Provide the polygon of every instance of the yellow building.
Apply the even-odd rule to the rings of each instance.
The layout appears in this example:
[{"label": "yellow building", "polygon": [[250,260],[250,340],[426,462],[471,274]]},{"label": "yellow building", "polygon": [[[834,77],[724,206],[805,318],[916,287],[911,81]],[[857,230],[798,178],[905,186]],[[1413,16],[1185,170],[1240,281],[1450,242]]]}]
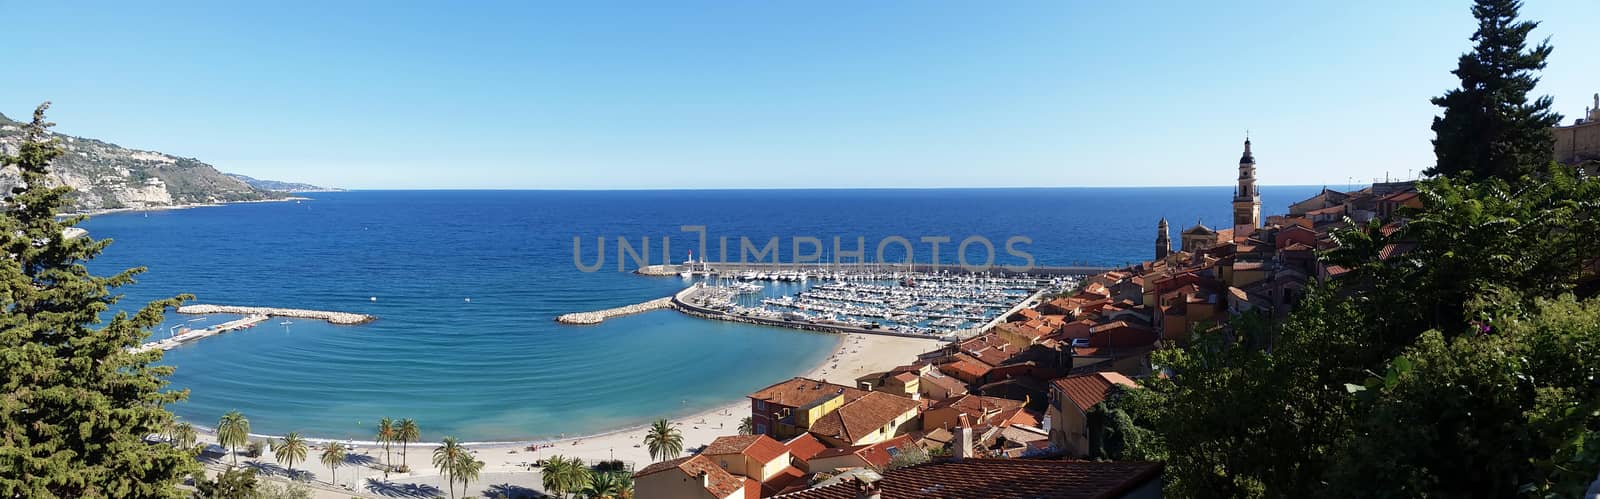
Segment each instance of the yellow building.
[{"label": "yellow building", "polygon": [[877,443],[919,428],[921,403],[915,400],[875,390],[844,404],[814,420],[808,431],[833,447],[844,447]]},{"label": "yellow building", "polygon": [[760,482],[765,482],[773,478],[790,465],[790,451],[781,443],[764,435],[719,436],[700,453],[709,458],[731,474],[747,477]]}]

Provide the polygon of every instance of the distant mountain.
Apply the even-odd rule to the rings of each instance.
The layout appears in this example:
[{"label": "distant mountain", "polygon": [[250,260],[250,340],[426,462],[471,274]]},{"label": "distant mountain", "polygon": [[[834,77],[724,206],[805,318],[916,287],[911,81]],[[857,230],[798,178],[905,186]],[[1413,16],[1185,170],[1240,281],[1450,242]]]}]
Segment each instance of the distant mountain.
[{"label": "distant mountain", "polygon": [[245,175],[232,173],[224,173],[228,176],[242,181],[251,186],[262,190],[278,192],[332,192],[341,191],[343,189],[322,187],[303,183],[256,179]]},{"label": "distant mountain", "polygon": [[[51,163],[52,183],[73,187],[73,208],[78,211],[155,208],[200,204],[281,199],[288,195],[254,187],[240,180],[223,174],[210,165],[193,158],[185,158],[158,152],[130,149],[99,140],[55,134],[62,139],[66,153]],[[22,124],[0,114],[0,153],[15,154],[23,138]],[[0,192],[7,192],[20,181],[20,174],[15,167],[0,168]]]}]

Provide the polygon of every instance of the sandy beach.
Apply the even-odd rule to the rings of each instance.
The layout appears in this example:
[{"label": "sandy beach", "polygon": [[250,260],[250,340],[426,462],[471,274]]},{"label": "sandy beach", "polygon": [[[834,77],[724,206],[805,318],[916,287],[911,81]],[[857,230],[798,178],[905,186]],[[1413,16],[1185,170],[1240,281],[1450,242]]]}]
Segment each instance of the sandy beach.
[{"label": "sandy beach", "polygon": [[[625,461],[637,469],[653,462],[642,442],[647,429],[640,427],[602,434],[541,443],[537,451],[526,450],[533,442],[468,445],[469,449],[485,464],[479,480],[474,482],[465,495],[483,497],[535,497],[541,478],[531,465],[556,454],[591,461],[614,459]],[[341,498],[357,495],[376,497],[432,497],[446,494],[443,479],[430,463],[434,446],[428,443],[412,444],[404,457],[398,445],[391,448],[393,463],[404,461],[412,468],[409,474],[390,474],[386,480],[377,466],[384,460],[384,449],[370,443],[358,443],[345,465],[337,470],[337,482],[331,481],[334,474],[317,460],[323,445],[319,441],[307,454],[307,462],[295,464],[296,475],[311,478],[318,497]],[[887,336],[843,334],[830,356],[804,376],[852,386],[856,377],[913,362],[918,355],[942,346],[938,340]],[[671,422],[682,432],[685,451],[703,446],[720,436],[736,434],[741,421],[750,415],[749,402],[742,398],[719,407]],[[268,453],[260,458],[240,458],[240,466],[250,466],[265,474],[283,477],[286,471]],[[212,460],[208,468],[219,469],[232,461],[227,456]],[[205,434],[201,441],[214,442],[214,435]]]}]

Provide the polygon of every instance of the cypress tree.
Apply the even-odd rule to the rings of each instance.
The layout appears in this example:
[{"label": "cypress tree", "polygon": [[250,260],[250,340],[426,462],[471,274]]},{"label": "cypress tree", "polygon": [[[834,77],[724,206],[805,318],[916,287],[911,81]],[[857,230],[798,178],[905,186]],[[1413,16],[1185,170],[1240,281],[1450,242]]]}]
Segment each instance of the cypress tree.
[{"label": "cypress tree", "polygon": [[1475,43],[1473,50],[1460,56],[1454,73],[1462,85],[1432,99],[1432,103],[1444,109],[1443,115],[1434,118],[1436,165],[1424,172],[1430,175],[1458,176],[1467,172],[1478,178],[1498,177],[1514,182],[1522,176],[1538,172],[1553,159],[1554,138],[1551,128],[1559,123],[1561,116],[1551,111],[1552,98],[1544,95],[1529,103],[1528,96],[1540,79],[1533,73],[1544,68],[1552,49],[1547,40],[1530,50],[1526,48],[1527,35],[1538,26],[1537,22],[1516,20],[1520,4],[1517,0],[1476,0],[1472,10],[1479,26],[1471,38]]},{"label": "cypress tree", "polygon": [[142,267],[103,277],[90,274],[84,265],[105,250],[110,240],[97,241],[83,234],[66,234],[86,217],[57,217],[68,201],[69,187],[48,187],[48,164],[64,152],[58,139],[49,134],[43,104],[36,111],[15,156],[0,156],[0,165],[16,167],[22,180],[0,203],[0,395],[0,497],[182,498],[175,485],[198,468],[192,455],[167,444],[146,444],[143,437],[161,432],[173,418],[164,405],[184,399],[188,393],[164,389],[172,367],[152,365],[161,358],[161,351],[131,352],[161,321],[165,308],[178,305],[183,297],[149,303],[133,314],[121,312],[104,322],[100,316],[120,299],[111,290],[131,283]]}]

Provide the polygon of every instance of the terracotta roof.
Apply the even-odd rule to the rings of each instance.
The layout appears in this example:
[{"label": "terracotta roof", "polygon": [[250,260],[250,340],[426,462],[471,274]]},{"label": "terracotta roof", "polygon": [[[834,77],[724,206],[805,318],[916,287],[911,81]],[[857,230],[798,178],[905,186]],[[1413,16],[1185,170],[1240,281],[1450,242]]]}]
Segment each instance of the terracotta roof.
[{"label": "terracotta roof", "polygon": [[981,414],[989,410],[998,411],[1019,407],[1024,404],[1020,401],[1000,398],[975,395],[965,395],[948,399],[935,404],[934,408],[952,407],[969,412]]},{"label": "terracotta roof", "polygon": [[785,492],[803,489],[806,483],[804,479],[805,472],[793,466],[787,466],[770,477],[757,488],[766,496],[774,495]]},{"label": "terracotta roof", "polygon": [[[1145,485],[1159,480],[1162,468],[1161,463],[1139,462],[1108,462],[1012,459],[966,459],[901,468],[885,472],[876,485],[881,491],[881,499],[963,498],[1094,499],[1120,497]],[[777,496],[788,499],[856,499],[858,485],[852,481]]]},{"label": "terracotta roof", "polygon": [[1400,243],[1390,243],[1381,248],[1378,257],[1381,260],[1387,260],[1396,256],[1402,255],[1416,248],[1417,244],[1409,242],[1402,242]]},{"label": "terracotta roof", "polygon": [[761,499],[763,490],[760,482],[748,477],[739,477],[743,483],[744,499]]},{"label": "terracotta roof", "polygon": [[847,402],[860,397],[867,392],[855,388],[801,377],[797,377],[769,386],[749,395],[749,398],[788,407],[799,407],[812,402],[824,396],[829,396],[842,391]]},{"label": "terracotta roof", "polygon": [[940,370],[952,375],[959,374],[964,374],[976,379],[981,377],[989,372],[993,368],[988,365],[982,363],[964,354],[959,354],[953,357],[957,360],[945,363],[939,365]]},{"label": "terracotta roof", "polygon": [[1003,364],[1005,360],[1017,353],[1017,349],[994,332],[990,332],[962,341],[959,345],[960,351],[989,366],[997,366]]},{"label": "terracotta roof", "polygon": [[918,379],[918,375],[908,372],[902,372],[892,377],[892,379],[905,383]]},{"label": "terracotta roof", "polygon": [[1130,387],[1137,387],[1136,383],[1122,374],[1115,372],[1098,372],[1057,379],[1051,382],[1061,390],[1065,397],[1081,410],[1086,412],[1095,405],[1101,402],[1106,398],[1114,384]]},{"label": "terracotta roof", "polygon": [[710,455],[740,454],[751,458],[758,462],[767,463],[782,456],[787,450],[785,445],[765,435],[719,436],[700,453]]},{"label": "terracotta roof", "polygon": [[848,402],[814,422],[809,429],[810,432],[839,439],[848,442],[854,442],[887,425],[897,417],[921,406],[918,401],[882,392],[870,392],[856,400]]},{"label": "terracotta roof", "polygon": [[[709,485],[705,488],[716,497],[726,497],[739,489],[748,479],[730,474],[703,454],[655,463],[642,469],[634,474],[635,479],[662,472],[674,470],[682,473],[691,478],[698,478],[702,472],[707,474],[709,479]],[[759,485],[755,488],[759,491]]]},{"label": "terracotta roof", "polygon": [[921,383],[933,384],[952,392],[965,392],[966,388],[965,383],[959,380],[941,373],[936,375],[930,374],[921,376]]},{"label": "terracotta roof", "polygon": [[[959,414],[968,415],[982,424],[990,426],[1004,426],[1017,422],[1025,424],[1037,424],[1037,420],[1023,411],[1024,402],[1018,400],[976,395],[966,395],[958,397],[953,397],[935,404],[933,409],[953,408]],[[1024,413],[1024,417],[1018,418],[1019,413]]]},{"label": "terracotta roof", "polygon": [[821,459],[851,454],[855,455],[869,465],[879,468],[886,466],[903,449],[914,445],[911,435],[902,435],[877,443],[830,449],[816,455],[813,459]]},{"label": "terracotta roof", "polygon": [[1322,215],[1342,214],[1345,210],[1345,205],[1339,205],[1331,207],[1308,211],[1306,214],[1311,216]]},{"label": "terracotta roof", "polygon": [[804,433],[784,443],[789,452],[792,457],[801,461],[806,461],[810,459],[818,453],[828,449],[828,446],[822,442],[815,436],[809,433]]}]

